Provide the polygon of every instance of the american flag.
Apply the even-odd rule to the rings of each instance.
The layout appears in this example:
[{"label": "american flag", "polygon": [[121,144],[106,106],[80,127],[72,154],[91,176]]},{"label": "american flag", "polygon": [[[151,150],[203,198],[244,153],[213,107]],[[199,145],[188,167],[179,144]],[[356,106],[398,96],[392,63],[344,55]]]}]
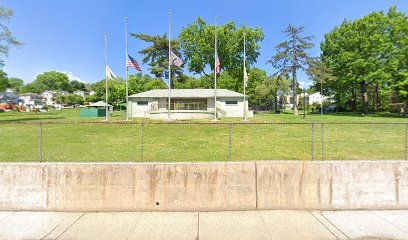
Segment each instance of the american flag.
[{"label": "american flag", "polygon": [[137,71],[142,72],[142,71],[137,61],[129,55],[128,54],[129,59],[127,61],[127,67],[134,67]]},{"label": "american flag", "polygon": [[216,56],[215,67],[216,74],[220,74],[220,62],[218,57],[218,53]]}]

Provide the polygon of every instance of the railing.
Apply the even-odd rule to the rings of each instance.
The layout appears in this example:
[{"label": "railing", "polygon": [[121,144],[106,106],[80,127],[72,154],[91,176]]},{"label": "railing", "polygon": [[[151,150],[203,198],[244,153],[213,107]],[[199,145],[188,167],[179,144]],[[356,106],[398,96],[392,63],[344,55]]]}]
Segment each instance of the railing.
[{"label": "railing", "polygon": [[408,132],[406,123],[231,123],[155,122],[144,123],[122,122],[72,123],[53,122],[49,123],[0,123],[0,161],[11,162],[27,161],[78,162],[146,162],[201,161],[280,160],[408,160]]}]

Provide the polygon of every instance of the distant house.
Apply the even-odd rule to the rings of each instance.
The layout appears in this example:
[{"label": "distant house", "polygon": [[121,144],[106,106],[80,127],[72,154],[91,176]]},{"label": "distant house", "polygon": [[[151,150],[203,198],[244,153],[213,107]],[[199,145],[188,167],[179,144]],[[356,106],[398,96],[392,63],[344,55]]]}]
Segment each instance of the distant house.
[{"label": "distant house", "polygon": [[19,94],[19,99],[22,101],[20,101],[24,107],[29,108],[42,108],[43,106],[42,96],[38,94],[28,92],[30,93],[25,93]]},{"label": "distant house", "polygon": [[56,94],[54,92],[50,91],[45,91],[41,94],[43,102],[47,105],[52,105],[53,107],[56,103],[55,104]]},{"label": "distant house", "polygon": [[74,91],[73,94],[80,96],[84,98],[85,98],[85,92],[84,91],[76,90],[78,91]]},{"label": "distant house", "polygon": [[323,104],[321,103],[329,99],[329,97],[325,96],[321,97],[323,96],[319,93],[321,92],[315,92],[317,93],[310,94],[309,97],[309,104],[317,103],[318,104]]},{"label": "distant house", "polygon": [[[239,93],[224,89],[217,89],[217,103],[214,102],[214,89],[171,89],[171,102],[170,107],[171,115],[171,119],[189,119],[212,118],[214,117],[214,109],[216,106],[217,112],[217,116],[222,117],[244,117],[244,95]],[[168,101],[169,91],[160,89],[161,90],[153,90],[136,94],[129,96],[129,106],[128,110],[129,116],[133,118],[140,117],[144,117],[154,119],[168,119]],[[245,108],[248,117],[253,117],[253,112],[248,110],[248,105],[246,100]]]},{"label": "distant house", "polygon": [[[297,102],[299,103],[301,98],[303,99],[305,96],[307,104],[311,105],[314,103],[321,104],[321,103],[330,99],[330,97],[326,96],[321,96],[320,92],[317,92],[312,94],[304,93],[297,94]],[[287,95],[286,98],[286,106],[293,107],[294,101],[294,99],[293,95]]]},{"label": "distant house", "polygon": [[90,91],[89,94],[89,96],[92,96],[96,94],[96,92],[94,91]]},{"label": "distant house", "polygon": [[10,110],[14,108],[15,104],[16,106],[18,102],[18,96],[16,95],[12,92],[0,92],[0,109],[6,110]]}]

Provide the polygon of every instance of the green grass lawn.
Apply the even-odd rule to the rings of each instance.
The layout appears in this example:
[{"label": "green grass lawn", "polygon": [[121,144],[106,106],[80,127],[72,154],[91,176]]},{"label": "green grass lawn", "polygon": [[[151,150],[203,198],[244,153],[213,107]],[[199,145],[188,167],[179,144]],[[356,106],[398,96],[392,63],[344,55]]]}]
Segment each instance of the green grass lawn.
[{"label": "green grass lawn", "polygon": [[[0,113],[0,161],[6,162],[25,161],[39,161],[39,124],[25,124],[25,122],[55,122],[51,124],[42,124],[42,161],[68,162],[91,161],[104,162],[138,162],[143,160],[147,162],[212,161],[227,161],[231,149],[231,160],[312,160],[312,147],[314,160],[322,160],[322,140],[324,143],[324,160],[394,160],[405,159],[406,127],[407,119],[396,115],[379,114],[365,117],[358,114],[307,115],[304,119],[300,116],[294,116],[290,114],[274,114],[264,113],[255,115],[249,122],[268,122],[272,124],[240,124],[242,119],[222,119],[221,124],[200,124],[210,120],[201,120],[197,122],[183,122],[186,124],[171,124],[143,123],[143,155],[142,151],[142,126],[140,119],[124,124],[105,124],[100,122],[105,118],[80,118],[78,109],[41,113]],[[125,112],[115,112],[110,120],[121,121],[125,118]],[[232,144],[229,150],[230,123],[231,121]],[[333,124],[337,122],[358,123],[360,124]],[[366,124],[369,122],[392,123],[390,124]],[[322,125],[318,122],[324,122],[324,134],[322,139]],[[311,122],[315,122],[313,135]],[[99,123],[85,123],[83,122],[99,121]],[[278,123],[295,123],[293,124],[276,124]],[[70,122],[65,124],[57,122]]]},{"label": "green grass lawn", "polygon": [[[250,122],[408,122],[408,118],[404,118],[402,115],[385,113],[372,114],[369,116],[364,116],[358,113],[342,113],[326,114],[322,116],[318,114],[307,114],[305,118],[301,115],[295,116],[289,113],[276,114],[268,113],[259,113],[254,115],[254,118],[249,118]],[[0,123],[5,122],[67,122],[65,121],[74,122],[87,122],[104,121],[106,117],[98,118],[88,118],[80,117],[79,114],[80,109],[65,109],[67,110],[60,111],[56,110],[47,112],[40,112],[36,113],[32,112],[8,112],[0,113]],[[126,119],[126,111],[115,111],[114,113],[109,115],[109,121],[122,121]],[[243,119],[237,118],[222,118],[221,122],[239,122]],[[149,122],[149,119],[130,119],[134,122]],[[208,122],[212,119],[206,119],[204,120],[195,120],[193,121],[189,120],[189,122]]]}]

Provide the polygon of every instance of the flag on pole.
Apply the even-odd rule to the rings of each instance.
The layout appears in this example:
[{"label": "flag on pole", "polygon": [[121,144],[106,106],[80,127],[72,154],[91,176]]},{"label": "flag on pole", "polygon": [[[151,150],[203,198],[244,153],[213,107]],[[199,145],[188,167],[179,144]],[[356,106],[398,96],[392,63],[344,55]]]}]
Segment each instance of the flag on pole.
[{"label": "flag on pole", "polygon": [[176,67],[181,67],[183,65],[183,61],[177,56],[175,54],[172,50],[171,52],[171,65],[178,66]]},{"label": "flag on pole", "polygon": [[129,54],[128,57],[129,59],[127,61],[127,67],[134,67],[137,71],[142,72],[142,71],[136,59],[132,58]]},{"label": "flag on pole", "polygon": [[248,76],[247,71],[245,66],[244,69],[244,81],[245,87],[248,87]]},{"label": "flag on pole", "polygon": [[218,54],[216,54],[216,58],[215,65],[216,74],[219,75],[220,73],[220,63],[219,59]]},{"label": "flag on pole", "polygon": [[112,79],[117,78],[116,76],[109,67],[110,66],[106,65],[106,76],[108,79]]}]

